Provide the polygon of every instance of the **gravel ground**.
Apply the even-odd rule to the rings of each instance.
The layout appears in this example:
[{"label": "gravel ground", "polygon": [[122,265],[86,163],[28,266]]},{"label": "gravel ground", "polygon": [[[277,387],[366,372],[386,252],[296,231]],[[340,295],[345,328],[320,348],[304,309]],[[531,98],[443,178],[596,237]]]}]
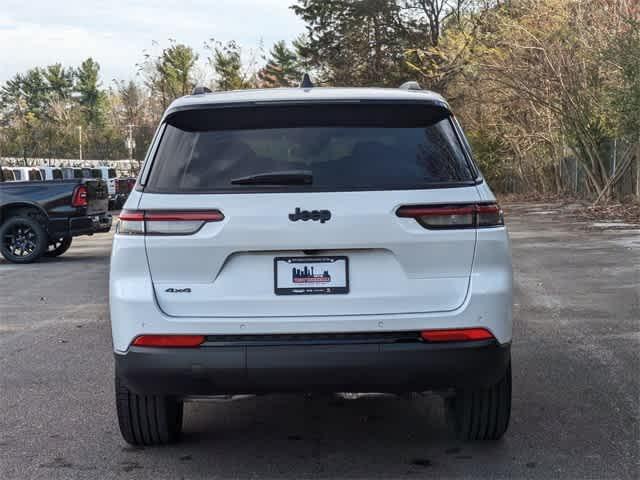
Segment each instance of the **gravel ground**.
[{"label": "gravel ground", "polygon": [[508,204],[507,219],[511,231],[516,284],[513,354],[514,394],[511,427],[503,441],[493,444],[458,443],[444,424],[442,400],[430,395],[403,398],[391,396],[264,396],[186,405],[184,442],[173,447],[136,449],[127,446],[118,434],[112,388],[113,372],[107,303],[108,261],[111,239],[108,234],[79,238],[64,257],[26,266],[13,266],[0,259],[0,420],[0,479],[91,479],[302,478],[588,478],[638,479],[640,470],[640,225],[601,225],[573,220],[552,204]]}]

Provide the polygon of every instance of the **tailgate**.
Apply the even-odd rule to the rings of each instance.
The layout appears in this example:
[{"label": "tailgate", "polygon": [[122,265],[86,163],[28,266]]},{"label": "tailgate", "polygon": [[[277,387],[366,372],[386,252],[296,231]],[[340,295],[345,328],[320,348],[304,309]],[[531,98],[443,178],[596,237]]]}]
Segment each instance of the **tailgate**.
[{"label": "tailgate", "polygon": [[[387,104],[383,103],[307,105],[274,104],[261,106],[256,110],[242,107],[208,111],[180,111],[168,119],[137,208],[156,220],[145,238],[148,261],[157,300],[164,313],[178,317],[291,317],[439,312],[451,311],[461,306],[466,299],[476,242],[476,229],[470,224],[463,228],[427,229],[413,218],[401,218],[395,213],[400,206],[470,204],[480,201],[473,171],[460,144],[448,110],[443,104]],[[181,234],[198,210],[219,210],[224,216]],[[172,217],[171,211],[187,213],[181,220]]]},{"label": "tailgate", "polygon": [[[253,196],[237,195],[181,195],[170,198],[174,208],[188,210],[207,208],[222,210],[226,218],[221,222],[208,223],[196,234],[185,236],[146,236],[146,249],[157,300],[162,310],[171,316],[200,317],[251,317],[386,314],[449,311],[462,306],[467,294],[476,238],[476,229],[448,230],[427,230],[413,219],[396,217],[395,212],[399,205],[441,202],[478,201],[476,187],[433,191],[411,191],[365,192],[306,193]],[[347,257],[348,292],[342,294],[276,295],[275,259],[281,257],[343,257]],[[330,221],[290,221],[289,216],[298,207],[308,210],[330,210]],[[166,195],[143,194],[139,208],[151,211],[166,203]]]},{"label": "tailgate", "polygon": [[94,180],[85,180],[83,184],[87,187],[88,198],[87,215],[96,215],[104,213],[108,211],[108,191],[106,182],[103,180],[96,179]]}]

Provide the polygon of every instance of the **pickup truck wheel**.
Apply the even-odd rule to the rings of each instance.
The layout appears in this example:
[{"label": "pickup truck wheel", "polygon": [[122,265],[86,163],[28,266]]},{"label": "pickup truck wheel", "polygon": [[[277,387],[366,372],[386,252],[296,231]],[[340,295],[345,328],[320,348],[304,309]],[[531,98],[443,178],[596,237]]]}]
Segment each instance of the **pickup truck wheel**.
[{"label": "pickup truck wheel", "polygon": [[116,375],[115,383],[116,393],[116,404],[120,430],[122,435],[126,442],[132,445],[143,445],[150,446],[167,444],[176,442],[179,438],[182,430],[183,402],[172,397],[153,395],[139,395],[125,387]]},{"label": "pickup truck wheel", "polygon": [[507,430],[511,411],[511,367],[509,366],[503,378],[494,385],[488,388],[466,389],[457,390],[455,397],[448,401],[449,417],[453,423],[457,436],[462,440],[468,441],[481,440],[499,440]]},{"label": "pickup truck wheel", "polygon": [[10,218],[0,226],[0,252],[7,261],[14,263],[30,263],[39,259],[44,253],[48,244],[48,238],[44,227],[36,220],[32,218],[24,216],[15,216]]},{"label": "pickup truck wheel", "polygon": [[50,243],[47,250],[44,255],[48,257],[56,257],[61,255],[65,253],[70,247],[72,243],[72,239],[71,235],[66,237],[61,237]]}]

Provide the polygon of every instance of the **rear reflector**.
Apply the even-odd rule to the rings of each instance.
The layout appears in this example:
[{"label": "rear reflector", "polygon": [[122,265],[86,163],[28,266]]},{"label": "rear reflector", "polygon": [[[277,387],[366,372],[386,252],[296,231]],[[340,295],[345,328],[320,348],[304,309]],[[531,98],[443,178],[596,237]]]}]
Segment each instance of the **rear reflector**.
[{"label": "rear reflector", "polygon": [[225,217],[219,210],[207,211],[130,211],[124,210],[119,217],[120,221],[118,228],[118,233],[133,235],[189,235],[197,232],[205,223],[222,221]]},{"label": "rear reflector", "polygon": [[138,337],[133,341],[133,346],[154,347],[186,348],[187,347],[199,347],[205,340],[205,335],[143,335]]},{"label": "rear reflector", "polygon": [[84,185],[79,185],[74,188],[72,199],[72,203],[71,201],[73,207],[83,207],[88,205],[88,188]]},{"label": "rear reflector", "polygon": [[482,227],[492,227],[504,225],[502,210],[495,202],[490,204],[437,205],[415,206],[404,206],[399,208],[396,212],[397,217],[409,218],[413,218],[424,227],[430,229],[448,229]]},{"label": "rear reflector", "polygon": [[448,342],[469,341],[486,340],[494,338],[492,334],[487,330],[483,328],[472,328],[470,329],[460,329],[438,330],[429,330],[421,332],[421,338],[426,341],[433,342]]}]

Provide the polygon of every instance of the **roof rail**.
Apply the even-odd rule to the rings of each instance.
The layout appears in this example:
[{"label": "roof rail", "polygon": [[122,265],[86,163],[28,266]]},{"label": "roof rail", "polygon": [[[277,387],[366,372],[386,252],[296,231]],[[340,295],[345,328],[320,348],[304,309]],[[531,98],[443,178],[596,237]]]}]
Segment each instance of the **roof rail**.
[{"label": "roof rail", "polygon": [[416,81],[408,81],[400,85],[399,89],[408,90],[422,90],[422,88],[418,82]]},{"label": "roof rail", "polygon": [[312,88],[315,86],[312,82],[308,73],[304,73],[302,80],[300,84],[300,88]]},{"label": "roof rail", "polygon": [[210,93],[212,92],[208,87],[204,86],[197,86],[193,89],[192,94],[193,95],[202,95],[206,93]]}]

